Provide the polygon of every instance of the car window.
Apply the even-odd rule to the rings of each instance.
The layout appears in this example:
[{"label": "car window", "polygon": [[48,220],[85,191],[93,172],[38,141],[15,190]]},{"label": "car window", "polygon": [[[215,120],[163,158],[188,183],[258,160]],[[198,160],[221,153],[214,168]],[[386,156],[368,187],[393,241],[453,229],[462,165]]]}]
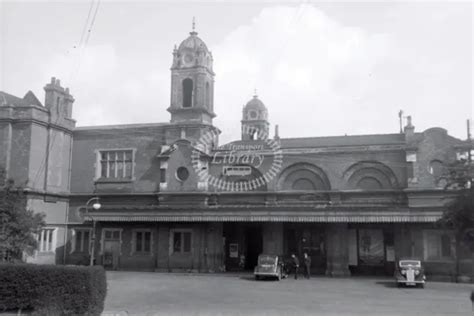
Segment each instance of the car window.
[{"label": "car window", "polygon": [[399,262],[400,267],[416,266],[417,267],[421,266],[421,265],[420,261],[412,260],[403,260]]},{"label": "car window", "polygon": [[258,260],[259,264],[275,264],[276,260],[276,257],[274,256],[260,256]]}]

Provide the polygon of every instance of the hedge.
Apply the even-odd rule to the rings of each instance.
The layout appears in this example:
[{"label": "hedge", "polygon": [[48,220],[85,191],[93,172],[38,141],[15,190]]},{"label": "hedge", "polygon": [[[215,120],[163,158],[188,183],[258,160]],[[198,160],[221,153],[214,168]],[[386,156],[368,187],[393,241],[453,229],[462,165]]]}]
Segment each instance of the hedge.
[{"label": "hedge", "polygon": [[103,311],[107,288],[105,272],[102,266],[87,267],[25,264],[0,264],[0,311],[15,311],[19,310],[30,311],[34,314],[89,315],[100,315]]}]

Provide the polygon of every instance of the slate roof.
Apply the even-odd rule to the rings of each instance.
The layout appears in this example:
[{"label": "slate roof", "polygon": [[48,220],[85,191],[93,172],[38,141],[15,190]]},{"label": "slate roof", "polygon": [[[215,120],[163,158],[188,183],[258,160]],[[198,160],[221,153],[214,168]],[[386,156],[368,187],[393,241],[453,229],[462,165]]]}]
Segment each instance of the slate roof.
[{"label": "slate roof", "polygon": [[0,91],[0,106],[8,106],[6,105],[15,106],[29,106],[33,105],[38,106],[43,106],[41,103],[37,98],[32,91],[28,91],[23,98],[20,98],[2,91]]},{"label": "slate roof", "polygon": [[281,148],[295,148],[322,147],[357,146],[380,145],[390,145],[405,144],[405,134],[375,134],[373,135],[365,135],[343,136],[308,137],[296,138],[281,138]]},{"label": "slate roof", "polygon": [[[314,137],[288,138],[280,138],[280,148],[307,148],[330,147],[359,146],[382,145],[398,145],[405,144],[405,134],[375,134],[373,135],[336,136]],[[261,140],[240,140],[236,141],[233,141],[219,147],[223,148],[230,147],[249,146],[262,144],[266,144],[266,142]],[[264,146],[268,148],[268,145]]]}]

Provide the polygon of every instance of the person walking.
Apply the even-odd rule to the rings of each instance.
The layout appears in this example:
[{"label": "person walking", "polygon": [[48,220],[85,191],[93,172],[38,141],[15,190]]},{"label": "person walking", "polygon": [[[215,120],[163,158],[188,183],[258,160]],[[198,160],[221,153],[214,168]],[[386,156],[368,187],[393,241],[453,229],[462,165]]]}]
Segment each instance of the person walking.
[{"label": "person walking", "polygon": [[311,263],[311,259],[306,252],[305,254],[304,252],[304,256],[305,272],[305,278],[310,279],[310,273]]},{"label": "person walking", "polygon": [[291,255],[292,259],[292,264],[294,275],[294,279],[296,280],[298,276],[299,261],[297,257],[296,258],[295,254],[293,254]]}]

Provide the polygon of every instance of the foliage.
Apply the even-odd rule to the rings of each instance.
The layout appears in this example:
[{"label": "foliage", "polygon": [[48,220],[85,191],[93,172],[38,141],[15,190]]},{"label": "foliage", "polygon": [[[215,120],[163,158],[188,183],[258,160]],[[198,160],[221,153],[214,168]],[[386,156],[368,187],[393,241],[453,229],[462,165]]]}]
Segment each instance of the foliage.
[{"label": "foliage", "polygon": [[453,229],[458,232],[465,232],[466,230],[474,227],[474,189],[463,189],[461,193],[453,200],[447,204],[446,210],[440,220],[440,224],[444,227]]},{"label": "foliage", "polygon": [[459,193],[454,199],[447,203],[446,209],[438,223],[443,227],[453,229],[456,233],[458,237],[458,241],[464,240],[472,247],[474,247],[474,240],[472,240],[474,227],[474,187],[472,184],[472,163],[465,160],[461,160],[456,162],[449,167],[449,179],[447,189],[458,189]]},{"label": "foliage", "polygon": [[0,261],[12,261],[21,259],[23,252],[30,254],[36,249],[37,242],[34,233],[38,232],[44,224],[44,215],[35,213],[33,211],[26,208],[26,198],[24,191],[21,187],[15,187],[13,181],[9,180],[4,187],[0,187]]},{"label": "foliage", "polygon": [[103,267],[99,266],[89,267],[23,264],[0,264],[0,311],[9,311],[26,310],[39,315],[100,315],[103,311],[107,288],[106,276]]}]

